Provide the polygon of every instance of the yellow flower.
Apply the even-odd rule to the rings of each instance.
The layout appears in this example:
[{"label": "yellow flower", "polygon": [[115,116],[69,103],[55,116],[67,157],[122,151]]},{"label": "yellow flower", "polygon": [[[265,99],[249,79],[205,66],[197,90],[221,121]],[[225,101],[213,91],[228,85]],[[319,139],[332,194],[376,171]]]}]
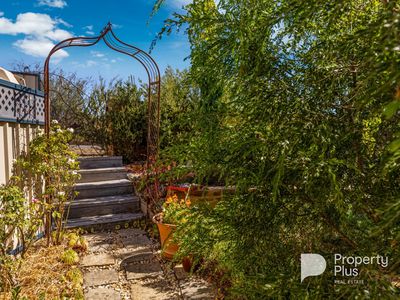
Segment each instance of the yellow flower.
[{"label": "yellow flower", "polygon": [[174,202],[178,202],[178,200],[179,200],[177,195],[175,193],[172,197]]}]

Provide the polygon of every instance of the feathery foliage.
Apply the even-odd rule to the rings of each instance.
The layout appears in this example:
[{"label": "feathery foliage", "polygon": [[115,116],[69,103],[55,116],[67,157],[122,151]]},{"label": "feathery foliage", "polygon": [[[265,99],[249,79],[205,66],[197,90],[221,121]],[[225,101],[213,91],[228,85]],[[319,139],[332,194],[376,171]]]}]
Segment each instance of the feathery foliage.
[{"label": "feathery foliage", "polygon": [[[218,6],[211,0],[196,0],[186,6],[186,14],[167,20],[163,32],[169,33],[173,27],[187,26],[187,32],[191,45],[191,81],[201,92],[193,113],[193,129],[182,144],[168,150],[168,158],[191,167],[201,183],[207,183],[209,177],[216,177],[238,188],[237,196],[221,202],[214,210],[199,211],[180,229],[182,242],[181,251],[217,261],[231,276],[232,284],[231,295],[247,299],[284,298],[312,299],[341,298],[389,298],[399,294],[389,280],[399,275],[399,180],[398,153],[393,155],[389,150],[398,151],[399,109],[400,64],[400,7],[397,1],[360,0],[342,1],[302,0],[267,1],[253,0],[220,0]],[[366,281],[360,285],[335,285],[332,270],[334,253],[365,256],[380,254],[389,257],[389,267],[381,270],[376,266],[362,268],[360,278]],[[300,253],[319,253],[327,259],[328,269],[322,276],[308,278],[300,285]],[[385,118],[382,111],[390,111],[391,118]]]}]

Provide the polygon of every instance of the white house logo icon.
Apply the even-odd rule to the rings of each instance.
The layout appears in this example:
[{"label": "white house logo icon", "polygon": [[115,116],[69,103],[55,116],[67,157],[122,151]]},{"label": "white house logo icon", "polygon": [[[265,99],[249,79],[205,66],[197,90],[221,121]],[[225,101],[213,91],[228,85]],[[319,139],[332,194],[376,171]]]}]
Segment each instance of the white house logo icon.
[{"label": "white house logo icon", "polygon": [[307,277],[312,276],[316,276],[320,275],[325,271],[326,267],[326,260],[321,255],[317,254],[309,253],[305,253],[307,254],[301,254],[301,282]]}]

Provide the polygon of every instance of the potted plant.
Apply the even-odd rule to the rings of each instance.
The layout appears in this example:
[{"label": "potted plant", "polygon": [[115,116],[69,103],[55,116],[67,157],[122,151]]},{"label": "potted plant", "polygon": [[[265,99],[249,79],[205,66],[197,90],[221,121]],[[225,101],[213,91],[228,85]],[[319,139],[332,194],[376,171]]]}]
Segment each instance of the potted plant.
[{"label": "potted plant", "polygon": [[184,223],[189,211],[190,203],[191,205],[190,199],[179,199],[177,195],[172,195],[167,198],[162,207],[163,211],[157,214],[153,217],[153,221],[157,226],[160,234],[160,238],[162,250],[162,256],[167,259],[172,259],[180,246],[173,241],[173,234],[178,224]]}]

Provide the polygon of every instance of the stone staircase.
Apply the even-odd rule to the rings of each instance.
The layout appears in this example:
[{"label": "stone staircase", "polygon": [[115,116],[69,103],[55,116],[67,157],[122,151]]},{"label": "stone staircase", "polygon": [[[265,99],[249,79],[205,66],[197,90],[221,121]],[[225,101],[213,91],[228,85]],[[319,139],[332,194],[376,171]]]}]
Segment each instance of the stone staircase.
[{"label": "stone staircase", "polygon": [[105,156],[101,157],[79,157],[81,178],[74,188],[79,194],[70,206],[66,228],[87,227],[107,227],[121,225],[139,220],[144,217],[140,210],[140,203],[138,198],[134,194],[132,183],[128,180],[126,171],[122,164],[122,157],[118,156]]}]

